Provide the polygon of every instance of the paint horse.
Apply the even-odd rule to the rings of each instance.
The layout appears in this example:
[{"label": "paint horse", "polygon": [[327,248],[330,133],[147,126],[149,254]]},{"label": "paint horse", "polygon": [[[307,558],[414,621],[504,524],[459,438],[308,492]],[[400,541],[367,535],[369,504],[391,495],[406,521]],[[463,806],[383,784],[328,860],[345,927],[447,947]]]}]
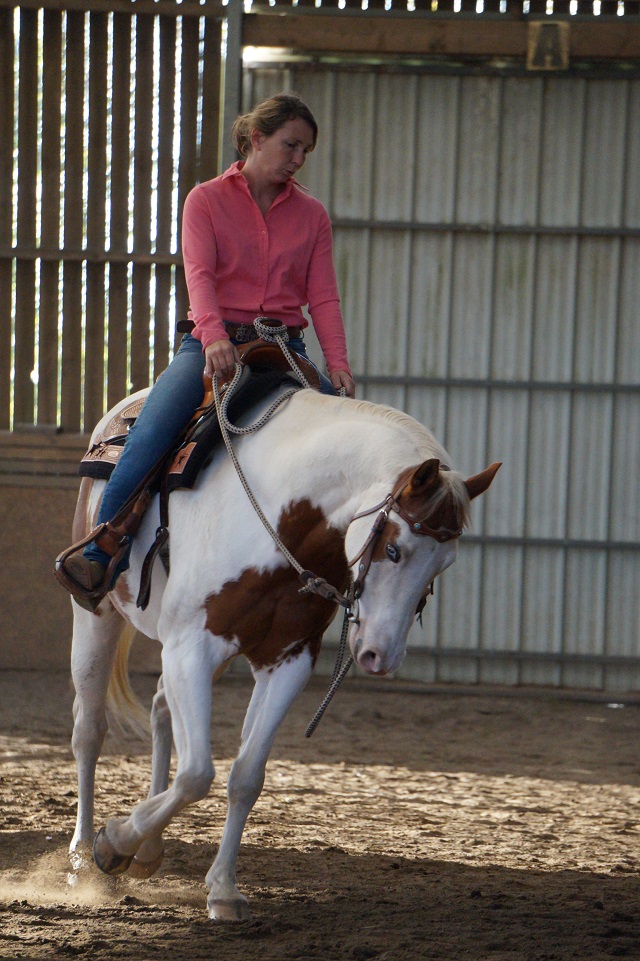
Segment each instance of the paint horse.
[{"label": "paint horse", "polygon": [[[95,768],[107,728],[106,707],[110,676],[122,701],[128,689],[123,629],[129,625],[162,644],[162,674],[152,708],[153,762],[150,794],[126,816],[109,819],[94,841],[94,860],[103,871],[147,877],[160,866],[163,850],[162,832],[179,810],[207,796],[214,777],[210,736],[213,683],[235,656],[245,656],[256,681],[243,725],[240,748],[228,780],[228,812],[218,853],[206,877],[210,918],[241,921],[250,917],[248,903],[236,886],[236,862],[245,822],[262,789],[267,759],[280,723],[311,674],[325,630],[335,615],[336,605],[321,595],[300,593],[300,580],[250,505],[227,452],[221,446],[192,491],[175,491],[170,498],[171,565],[168,578],[160,562],[153,569],[150,604],[143,612],[135,604],[141,564],[158,526],[158,506],[152,502],[133,545],[130,567],[94,614],[74,605],[72,671],[75,688],[73,746],[79,781],[77,826],[71,844],[71,862],[77,867],[90,862]],[[468,520],[470,500],[488,489],[499,463],[466,480],[449,467],[449,457],[427,429],[408,416],[390,408],[304,390],[295,394],[259,431],[233,441],[237,457],[255,497],[283,543],[302,566],[344,593],[354,575],[360,593],[348,640],[355,662],[368,675],[393,673],[403,660],[409,627],[434,579],[455,561],[458,537]],[[74,540],[80,540],[95,524],[103,481],[83,479],[74,524]],[[175,776],[168,784],[172,737],[178,755]],[[96,427],[95,437],[117,408]]]}]

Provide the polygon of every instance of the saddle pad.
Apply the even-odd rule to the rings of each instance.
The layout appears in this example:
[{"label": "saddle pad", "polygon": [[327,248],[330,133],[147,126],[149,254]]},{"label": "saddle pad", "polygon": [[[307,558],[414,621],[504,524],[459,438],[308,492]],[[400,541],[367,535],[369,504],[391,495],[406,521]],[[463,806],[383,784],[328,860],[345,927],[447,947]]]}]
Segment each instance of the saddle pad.
[{"label": "saddle pad", "polygon": [[[214,405],[211,405],[196,424],[194,429],[178,450],[167,472],[167,493],[180,488],[192,489],[199,473],[209,462],[218,444],[222,442],[222,434]],[[262,373],[252,370],[245,382],[241,381],[229,403],[227,412],[230,422],[235,423],[240,416],[249,411],[278,388],[283,385],[301,390],[301,384],[292,376],[290,371],[268,370]]]}]

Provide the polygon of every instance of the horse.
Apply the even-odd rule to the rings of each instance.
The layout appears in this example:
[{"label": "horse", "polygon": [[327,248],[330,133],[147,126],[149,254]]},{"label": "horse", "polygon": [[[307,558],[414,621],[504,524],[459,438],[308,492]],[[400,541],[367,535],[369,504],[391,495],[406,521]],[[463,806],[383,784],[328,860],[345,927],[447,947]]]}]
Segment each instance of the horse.
[{"label": "horse", "polygon": [[[295,570],[251,506],[232,460],[220,445],[191,490],[174,490],[169,501],[170,571],[155,563],[148,606],[143,611],[135,602],[141,567],[159,522],[158,496],[150,505],[131,548],[130,565],[94,613],[73,602],[72,674],[75,691],[72,745],[78,771],[78,812],[69,855],[75,872],[92,868],[90,856],[105,873],[148,877],[160,867],[164,849],[162,833],[177,812],[207,796],[214,778],[210,731],[214,682],[236,656],[243,656],[251,667],[254,685],[227,786],[228,808],[219,850],[206,878],[208,915],[215,921],[241,921],[252,917],[248,903],[236,885],[236,861],[246,820],[261,792],[267,760],[280,723],[311,675],[324,633],[336,613],[335,598],[351,594],[348,644],[357,666],[367,675],[393,675],[404,658],[408,631],[436,577],[455,561],[459,535],[469,520],[470,501],[490,487],[499,463],[466,480],[452,468],[446,451],[426,428],[405,413],[366,401],[326,396],[312,390],[299,390],[258,431],[235,439],[232,446],[249,488],[282,544],[301,566],[332,589],[320,594],[302,590]],[[151,709],[152,773],[149,794],[125,816],[110,818],[94,839],[94,785],[96,766],[107,729],[107,707],[114,702],[127,715],[135,710],[125,662],[135,629],[162,643],[162,672]],[[104,480],[82,480],[74,520],[74,540],[80,540],[94,527]],[[92,442],[123,405],[123,401],[97,425]],[[172,739],[178,756],[175,776],[169,784]]]}]

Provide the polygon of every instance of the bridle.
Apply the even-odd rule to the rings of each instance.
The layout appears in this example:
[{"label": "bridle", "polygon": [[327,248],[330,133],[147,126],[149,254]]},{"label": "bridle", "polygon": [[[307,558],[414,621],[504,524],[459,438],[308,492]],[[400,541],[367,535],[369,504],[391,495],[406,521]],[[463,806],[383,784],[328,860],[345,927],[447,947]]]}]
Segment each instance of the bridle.
[{"label": "bridle", "polygon": [[[307,738],[312,735],[339,686],[353,664],[352,654],[344,661],[349,623],[359,624],[359,601],[364,592],[366,580],[377,544],[390,518],[390,512],[397,513],[409,526],[410,531],[417,535],[430,536],[442,543],[459,538],[463,532],[462,528],[451,529],[445,528],[434,529],[418,517],[409,513],[399,501],[410,480],[405,478],[379,503],[354,515],[349,523],[378,512],[369,534],[362,548],[349,563],[350,570],[358,562],[358,575],[351,583],[346,595],[343,595],[321,578],[316,578],[309,570],[299,574],[305,585],[300,591],[318,593],[340,605],[345,609],[343,625],[334,668],[329,687],[322,702],[314,715],[305,732]],[[416,613],[420,619],[429,595],[433,595],[433,580],[417,604]],[[449,470],[447,466],[441,465],[440,470]]]},{"label": "bridle", "polygon": [[[361,549],[347,564],[350,570],[358,563],[358,573],[345,596],[332,588],[333,599],[345,608],[349,620],[354,623],[358,623],[359,600],[364,592],[366,578],[371,566],[376,547],[392,513],[395,513],[407,523],[411,532],[416,535],[429,536],[442,543],[459,538],[463,532],[462,528],[451,529],[447,528],[431,528],[426,521],[407,511],[399,500],[410,482],[406,479],[400,481],[396,488],[377,504],[354,515],[349,523],[378,512],[369,534]],[[419,613],[423,610],[427,595],[434,593],[432,583],[418,606]],[[445,466],[441,466],[440,470],[450,470]],[[301,578],[311,573],[305,571]]]},{"label": "bridle", "polygon": [[[388,521],[390,512],[397,513],[408,525],[411,532],[417,535],[429,536],[441,543],[460,537],[462,533],[462,528],[455,529],[441,528],[436,529],[429,526],[424,519],[422,520],[407,511],[399,501],[408,484],[409,480],[402,480],[392,493],[387,494],[383,501],[373,507],[358,513],[352,517],[351,522],[379,511],[368,538],[360,552],[353,559],[348,566],[352,567],[358,561],[360,561],[358,578],[356,582],[362,584],[369,569],[376,544]],[[440,470],[449,470],[445,466]]]}]

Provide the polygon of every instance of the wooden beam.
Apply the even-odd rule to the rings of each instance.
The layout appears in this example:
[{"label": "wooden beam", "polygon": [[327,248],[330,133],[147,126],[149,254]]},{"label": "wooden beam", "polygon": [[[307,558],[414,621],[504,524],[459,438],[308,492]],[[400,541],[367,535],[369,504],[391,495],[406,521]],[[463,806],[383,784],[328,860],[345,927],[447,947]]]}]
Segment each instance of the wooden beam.
[{"label": "wooden beam", "polygon": [[623,22],[597,24],[595,22],[571,24],[570,56],[579,59],[597,59],[601,58],[625,60],[640,58],[640,23],[627,23]]},{"label": "wooden beam", "polygon": [[[452,57],[464,56],[473,57],[501,56],[524,58],[527,52],[528,22],[497,22],[480,18],[456,21],[450,19],[438,21],[421,16],[299,15],[289,13],[285,15],[248,14],[243,17],[243,44],[258,47],[274,47],[319,53],[323,52],[386,55],[418,55]],[[623,22],[570,22],[570,57],[580,59],[632,59],[640,57],[640,24]]]}]

